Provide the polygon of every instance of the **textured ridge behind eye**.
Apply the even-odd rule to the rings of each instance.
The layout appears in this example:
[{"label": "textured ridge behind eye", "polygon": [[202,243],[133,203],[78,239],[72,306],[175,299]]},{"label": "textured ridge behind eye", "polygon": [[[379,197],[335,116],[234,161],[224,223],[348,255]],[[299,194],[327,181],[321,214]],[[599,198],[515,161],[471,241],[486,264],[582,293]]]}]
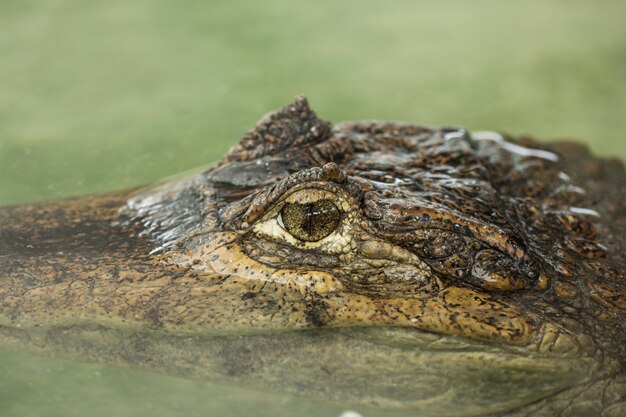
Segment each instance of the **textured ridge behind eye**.
[{"label": "textured ridge behind eye", "polygon": [[331,201],[326,199],[306,204],[294,203],[289,203],[284,206],[280,214],[282,222],[286,230],[293,236],[298,239],[309,242],[313,242],[318,241],[328,236],[338,227],[341,217],[339,210]]}]

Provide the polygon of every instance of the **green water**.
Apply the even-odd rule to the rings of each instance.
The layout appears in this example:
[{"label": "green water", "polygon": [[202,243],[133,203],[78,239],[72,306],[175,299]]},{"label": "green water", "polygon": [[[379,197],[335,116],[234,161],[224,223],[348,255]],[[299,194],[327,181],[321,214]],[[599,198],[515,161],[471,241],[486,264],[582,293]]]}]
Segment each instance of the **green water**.
[{"label": "green water", "polygon": [[[45,1],[0,1],[0,205],[117,189],[144,183],[214,161],[266,112],[289,102],[296,94],[305,93],[321,117],[334,121],[369,118],[405,120],[434,125],[447,124],[519,134],[529,133],[542,138],[577,138],[589,144],[596,153],[626,159],[626,3],[622,1],[423,1],[343,1],[285,2],[273,1],[228,2],[143,0]],[[301,415],[338,416],[346,407],[290,397],[263,394],[145,373],[48,359],[8,352],[0,354],[0,416],[207,416],[282,416]]]}]

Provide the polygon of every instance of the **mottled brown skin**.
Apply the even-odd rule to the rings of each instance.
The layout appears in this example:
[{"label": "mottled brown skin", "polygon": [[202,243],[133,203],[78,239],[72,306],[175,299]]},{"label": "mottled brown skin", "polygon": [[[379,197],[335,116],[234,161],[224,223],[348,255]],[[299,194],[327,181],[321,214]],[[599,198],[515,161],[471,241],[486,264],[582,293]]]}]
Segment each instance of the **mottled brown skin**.
[{"label": "mottled brown skin", "polygon": [[596,159],[582,146],[570,143],[543,145],[526,138],[513,140],[491,133],[471,133],[455,128],[432,129],[408,124],[373,122],[344,123],[334,127],[316,117],[303,97],[265,118],[213,168],[190,177],[142,189],[0,210],[0,345],[69,357],[150,368],[195,378],[209,378],[388,408],[416,408],[423,415],[626,415],[625,249],[626,215],[626,175],[620,161]]}]

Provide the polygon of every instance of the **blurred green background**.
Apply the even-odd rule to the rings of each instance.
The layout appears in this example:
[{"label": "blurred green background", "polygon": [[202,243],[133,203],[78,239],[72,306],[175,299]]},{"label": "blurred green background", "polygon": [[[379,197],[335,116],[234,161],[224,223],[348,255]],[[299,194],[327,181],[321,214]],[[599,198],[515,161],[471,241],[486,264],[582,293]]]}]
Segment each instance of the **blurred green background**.
[{"label": "blurred green background", "polygon": [[598,154],[626,157],[626,1],[613,1],[335,1],[296,2],[280,1],[186,1],[142,0],[46,1],[4,0],[0,3],[0,205],[108,190],[145,183],[216,160],[265,113],[291,101],[295,94],[305,93],[321,117],[337,122],[348,119],[399,119],[433,125],[460,125],[473,129],[502,131],[513,134],[529,133],[544,139],[571,137],[587,141]]},{"label": "blurred green background", "polygon": [[[295,94],[305,93],[320,116],[335,122],[350,119],[397,119],[432,125],[460,125],[473,129],[533,134],[543,139],[576,138],[588,142],[596,153],[626,159],[626,1],[576,1],[336,1],[295,2],[273,1],[58,0],[54,1],[4,0],[0,2],[0,205],[123,188],[148,182],[215,161],[265,113],[290,102]],[[209,415],[314,415],[338,416],[342,408],[279,396],[270,396],[138,372],[5,353],[0,356],[0,415],[128,416]]]}]

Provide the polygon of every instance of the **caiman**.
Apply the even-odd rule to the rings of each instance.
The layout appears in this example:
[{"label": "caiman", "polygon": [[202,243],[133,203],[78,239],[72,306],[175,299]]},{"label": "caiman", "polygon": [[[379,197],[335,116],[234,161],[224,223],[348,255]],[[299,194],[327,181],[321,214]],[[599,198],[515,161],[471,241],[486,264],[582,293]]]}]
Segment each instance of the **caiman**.
[{"label": "caiman", "polygon": [[0,346],[75,359],[150,369],[186,377],[396,410],[422,416],[626,416],[626,175],[621,161],[594,157],[584,146],[569,142],[545,144],[526,137],[514,139],[494,133],[376,121],[346,122],[335,126],[318,118],[303,97],[264,118],[211,169],[155,185],[118,192],[0,209]]}]

